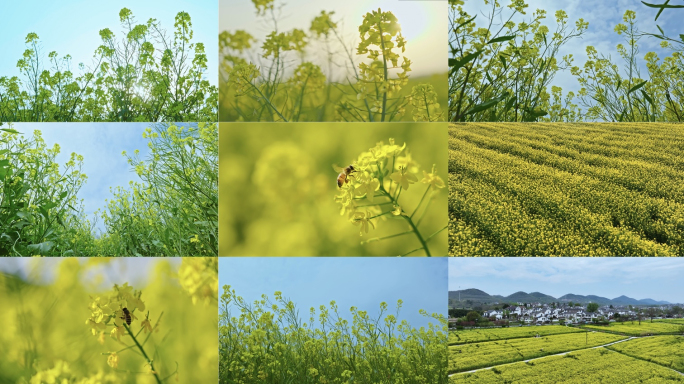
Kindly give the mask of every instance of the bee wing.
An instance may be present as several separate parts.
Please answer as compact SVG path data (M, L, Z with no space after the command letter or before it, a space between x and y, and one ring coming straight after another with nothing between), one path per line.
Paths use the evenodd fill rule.
M333 164L332 166L335 171L336 172L340 173L344 171L344 168L343 167L339 167L337 164Z

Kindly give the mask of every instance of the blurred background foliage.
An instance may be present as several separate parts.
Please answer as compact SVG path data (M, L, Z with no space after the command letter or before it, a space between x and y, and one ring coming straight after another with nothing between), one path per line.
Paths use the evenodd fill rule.
M405 53L407 45L414 43L401 35L402 23L410 29L417 19L399 20L391 10L369 6L358 29L358 39L349 39L341 28L346 20L333 11L323 10L311 20L305 20L299 15L288 16L288 4L273 0L253 0L256 19L247 14L242 16L253 21L248 30L224 30L219 35L220 74L219 97L219 121L267 121L290 122L319 121L361 121L378 122L401 121L445 121L443 109L447 102L446 65L443 70L428 72L411 64L416 57ZM297 28L283 32L283 25L294 19L298 20ZM272 31L263 40L256 37L259 28ZM318 7L333 6L319 2ZM431 39L430 44L436 44L437 38Z
M156 319L163 312L158 332L153 333L144 348L156 354L154 358L155 367L164 378L174 372L178 363L178 382L218 382L217 305L218 264L216 258L175 259L127 259L91 258L85 259L65 258L60 260L50 259L0 259L0 290L0 305L3 309L3 330L0 334L0 383L60 382L66 377L68 383L155 383L154 376L145 373L144 359L131 351L121 351L118 369L111 368L107 363L107 353L125 348L107 334L101 345L86 323L90 313L88 307L91 297L112 291L112 282L121 285L128 281L141 292L151 318ZM130 326L135 333L140 329L144 314L140 313ZM9 272L11 264L24 265L15 272ZM130 337L124 336L121 341L132 345ZM40 371L42 380L30 379ZM51 381L50 377L59 372L59 380ZM175 374L163 382L176 381ZM52 274L55 279L45 279Z
M333 199L338 193L336 182L338 173L332 169L333 163L345 168L361 154L381 141L387 144L389 138L394 138L397 145L406 144L411 157L428 173L436 163L436 173L444 179L447 173L447 128L441 123L384 123L364 124L342 123L301 123L288 125L287 129L269 124L238 123L220 124L219 130L220 175L219 188L219 255L224 256L274 255L296 256L351 255L400 255L420 246L418 240L411 234L366 244L360 242L373 238L393 235L409 230L404 220L393 218L376 222L376 227L360 238L359 227L352 224L347 217L340 215L340 205ZM447 192L443 189L437 192L419 229L425 237L447 225ZM401 197L405 211L411 212L418 204L426 189L422 186L404 191ZM431 240L430 249L433 255L442 256L447 253L447 234L445 230Z

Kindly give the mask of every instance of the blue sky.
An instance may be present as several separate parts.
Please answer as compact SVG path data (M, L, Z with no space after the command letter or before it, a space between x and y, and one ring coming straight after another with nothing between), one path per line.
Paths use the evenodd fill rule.
M380 302L387 301L389 313L395 313L397 300L402 299L404 303L398 320L406 319L415 327L426 326L429 321L418 313L421 308L430 313L441 313L446 315L447 303L447 258L401 258L379 257L375 258L361 257L329 258L325 257L243 258L219 258L219 272L220 294L224 285L228 285L249 303L260 299L263 293L273 300L275 291L281 291L284 298L288 298L296 304L303 319L308 322L309 308L314 307L318 311L320 304L329 307L330 300L335 300L343 317L350 321L349 308L354 305L360 310L367 310L370 316L377 316Z
M12 126L29 138L35 130L40 130L48 148L52 148L55 143L59 144L61 151L56 160L62 171L72 152L82 155L84 159L82 172L88 176L86 184L82 187L77 196L82 199L86 213L93 223L93 214L97 209L106 207L105 199L111 199L110 187L120 186L127 188L130 181L141 181L132 170L125 157L121 154L125 149L131 156L136 148L140 151L140 159L144 158L149 151L146 139L141 138L143 132L151 123L17 123ZM96 229L105 230L102 220L98 220Z
M108 289L114 284L122 284L126 282L137 287L145 284L154 268L155 263L165 261L171 263L176 270L180 265L182 258L164 258L144 257L138 258L130 257L110 258L110 262L106 264L100 264L92 267L85 276L83 283L92 283L102 289ZM11 274L17 275L32 283L49 284L55 280L59 264L65 259L59 258L18 258L2 257L0 261L0 271ZM87 263L89 258L77 258L81 264Z
M513 258L449 258L449 290L476 288L493 295L507 296L518 291L523 291L528 293L537 291L557 298L568 293L583 295L597 295L611 299L623 295L637 299L665 300L674 303L684 303L684 258L534 258L517 257Z
M125 7L131 10L139 23L144 23L151 18L155 18L172 37L175 15L181 11L187 12L192 20L195 42L204 42L208 60L208 70L205 77L213 84L217 85L218 7L216 0L183 0L129 1L113 0L109 1L71 0L56 1L48 0L23 0L21 1L2 1L3 21L0 25L0 35L2 39L2 55L0 55L0 76L13 76L19 74L16 65L25 50L25 38L28 33L33 32L37 33L41 40L45 58L49 52L56 51L61 57L67 54L72 56L72 70L77 75L79 62L87 66L91 64L93 55L101 42L98 31L108 27L119 39L123 36L118 14L120 10Z
M528 21L535 9L543 9L547 11L547 18L541 23L548 26L553 33L556 26L554 12L562 8L568 15L568 20L574 27L574 22L580 18L589 23L589 27L583 38L575 38L565 45L559 53L558 58L571 53L575 57L574 64L581 68L586 61L586 47L590 45L595 47L599 53L612 57L612 61L622 68L623 64L615 48L618 43L624 43L624 36L617 35L613 30L618 23L623 23L623 14L628 9L636 12L637 27L643 32L654 33L658 32L656 24L663 28L666 35L676 38L682 32L681 21L684 16L684 10L676 9L667 10L659 17L658 21L653 21L658 10L644 6L639 0L602 0L598 1L574 0L553 1L543 0L525 0L528 5L527 15L523 16ZM650 37L644 37L639 41L640 51L638 56L642 64L644 55L650 51L655 51L662 58L670 52L659 47L660 40ZM483 0L467 0L464 9L471 15L479 14L476 21L480 27L486 18L481 13L489 14L489 5L485 6ZM564 94L570 90L576 91L580 88L576 78L568 72L558 72L552 84L563 87ZM500 4L504 7L510 4L510 0L500 0ZM642 65L642 77L647 77L647 72ZM653 3L664 3L662 0L646 1ZM676 0L673 4L679 4ZM521 19L513 19L517 22Z
M447 53L444 48L447 44L447 10L448 6L446 1L409 1L387 0L350 0L343 2L328 0L313 1L309 0L275 0L275 6L285 4L281 9L282 20L278 22L278 30L285 31L298 28L308 32L311 20L323 11L334 11L333 20L337 22L347 44L357 45L359 41L358 27L362 22L364 14L380 8L384 11L392 11L402 28L402 34L407 41L406 51L402 54L413 62L411 76L419 76L447 72ZM260 41L255 46L260 47L267 34L272 30L269 24L262 22L263 18L257 18L255 8L251 0L219 0L220 31L246 30Z

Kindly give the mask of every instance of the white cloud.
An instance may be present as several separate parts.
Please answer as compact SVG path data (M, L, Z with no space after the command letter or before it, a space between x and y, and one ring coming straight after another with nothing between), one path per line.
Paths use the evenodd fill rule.
M658 300L666 300L684 302L684 285L681 281L681 277L684 272L684 260L677 258L583 258L576 257L558 258L517 258L450 258L449 263L449 289L479 288L490 294L498 294L507 295L520 290L528 292L539 291L557 297L567 293L586 294L614 297L624 294L639 299L649 297Z

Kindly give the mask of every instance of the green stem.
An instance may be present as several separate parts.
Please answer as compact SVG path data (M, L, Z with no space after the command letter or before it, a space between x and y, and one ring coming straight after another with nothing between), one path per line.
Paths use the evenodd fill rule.
M288 121L278 110L272 103L268 97L263 94L259 88L249 81L248 81L251 86L260 94L260 96L264 98L264 99L273 110L284 122L288 122ZM246 78L243 79L247 80Z
M435 236L447 228L447 226L445 226L426 238L426 240L424 241L428 242Z
M431 256L427 243L423 238L414 222L411 217L403 215L400 216L406 219L422 246L426 253L426 256ZM388 196L392 202L398 205L398 203L391 195L391 194L386 191L382 185L380 191ZM413 251L408 254L415 252Z
M404 232L388 236L377 238L372 238L366 241L361 243L362 244L364 244L372 242L384 240L392 238L401 236L407 234L413 233L413 231L408 231Z
M414 215L415 215L422 204L423 201L428 192L429 192L431 185L428 185L428 187L422 197L419 203L410 217L412 219Z
M367 220L373 219L379 217L392 213L392 211L389 211L382 213L368 218Z
M388 76L388 70L387 61L385 53L385 46L383 37L383 33L381 23L378 23L378 27L380 34L380 39L382 51L383 61L384 76L383 81L389 85ZM385 121L386 110L387 98L387 94L388 90L386 88L383 94L383 98L381 118L381 122Z
M158 374L155 369L152 361L148 356L143 347L140 345L135 336L127 324L124 323L123 325L126 329L138 348L150 366L152 372L158 384L162 384L162 382L158 375Z
M405 218L415 233L422 246L426 253L426 256L430 257L432 255L431 254L427 245L426 241L425 241L415 225L410 217L406 216L401 216Z
M402 255L400 256L406 256L410 255L410 254L420 250L423 249L422 246L421 248L417 248L409 252Z

